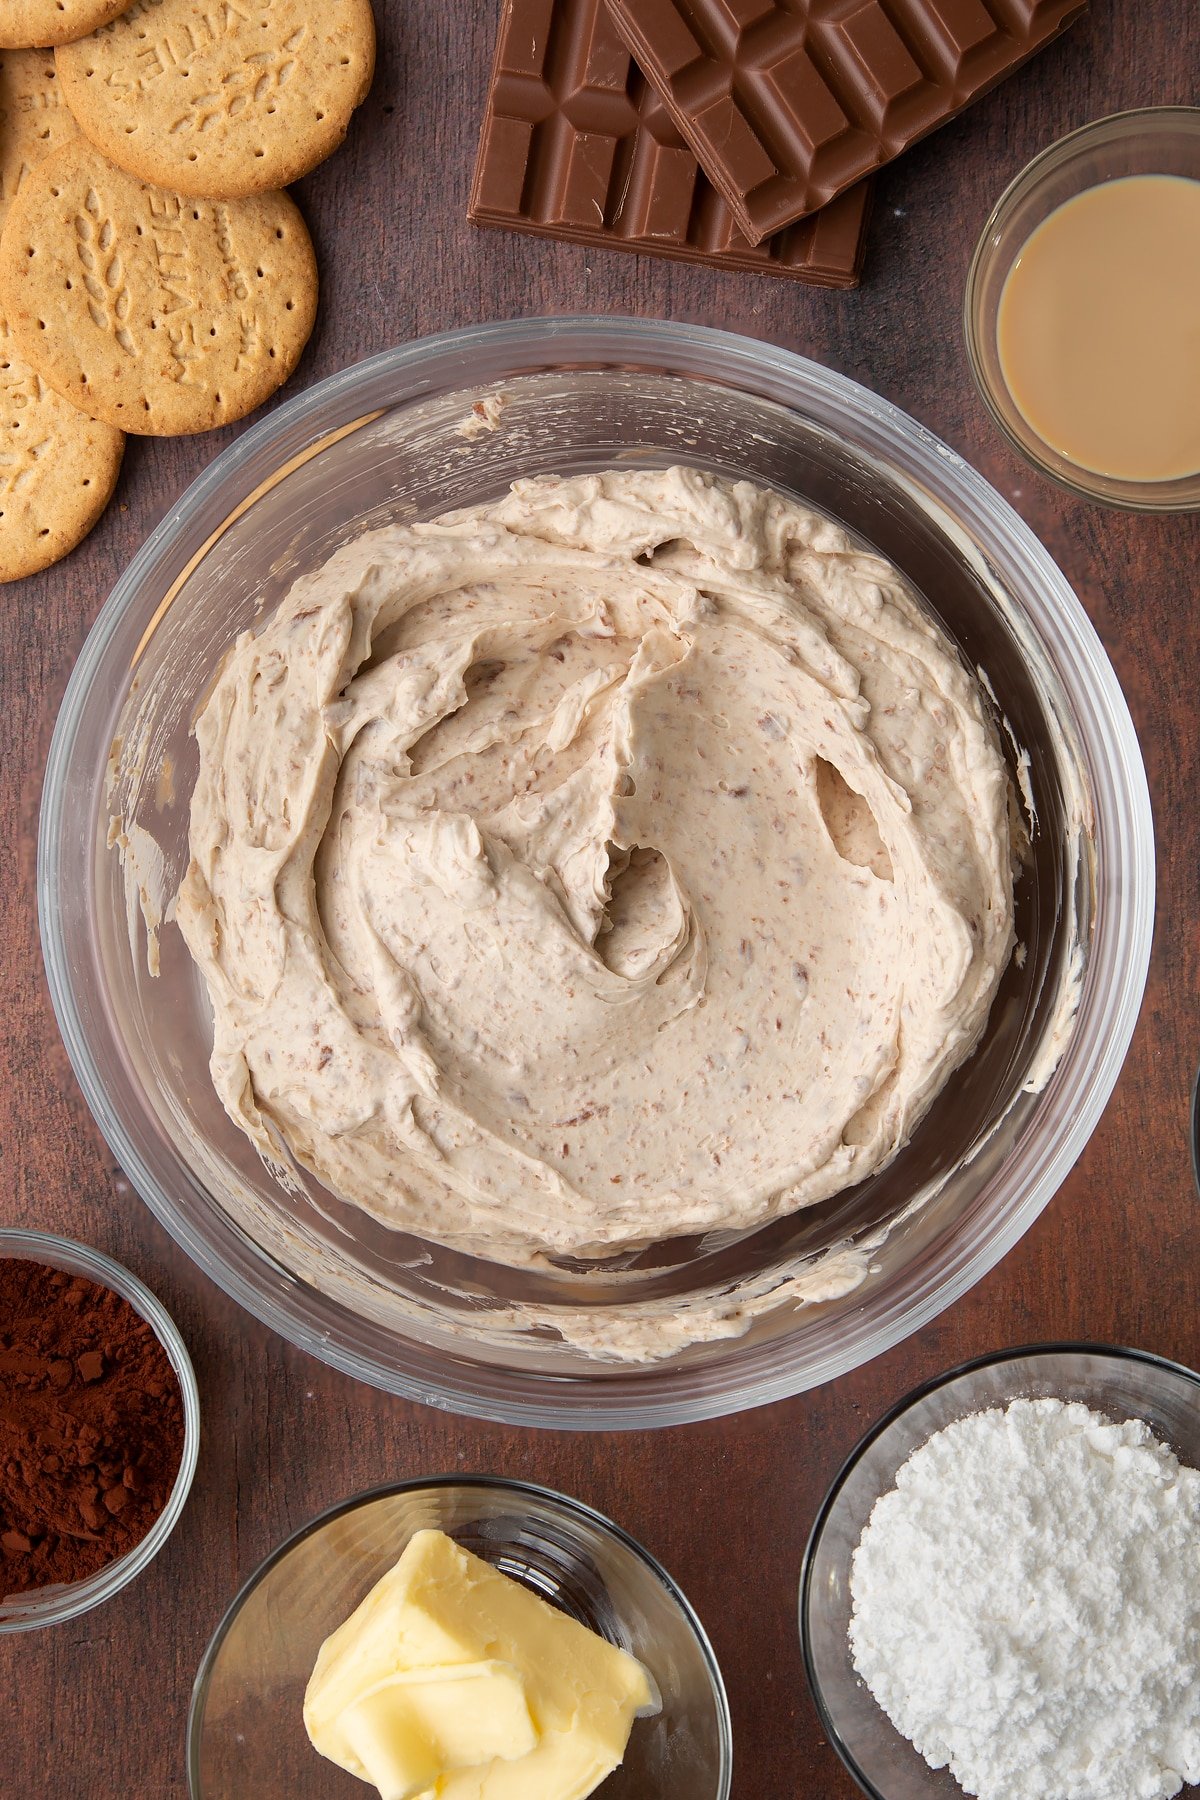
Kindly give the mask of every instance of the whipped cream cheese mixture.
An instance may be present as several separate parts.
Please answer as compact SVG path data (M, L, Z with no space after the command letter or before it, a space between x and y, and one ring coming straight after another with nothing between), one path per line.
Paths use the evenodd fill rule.
M390 1224L477 1254L517 1264L548 1254L602 1255L671 1235L752 1226L834 1194L887 1162L976 1043L1013 944L1011 782L977 683L889 564L858 549L832 521L759 487L678 468L521 481L499 502L364 536L294 588L272 619L234 645L197 723L200 763L177 920L208 984L216 1020L211 1073L228 1112L272 1162L294 1157L334 1191Z

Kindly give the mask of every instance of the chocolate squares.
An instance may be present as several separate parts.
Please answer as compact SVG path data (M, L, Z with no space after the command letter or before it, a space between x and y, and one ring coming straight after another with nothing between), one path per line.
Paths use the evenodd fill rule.
M1085 0L612 0L613 13L626 43L663 99L675 125L727 202L741 230L752 243L820 207L966 107L1059 33L1084 9Z
M726 203L708 182L661 100L635 64L617 31L606 0L508 0L504 10L469 211L472 221L540 233L571 242L648 252L729 269L759 270L826 286L847 287L856 284L862 256L868 201L868 184L859 184L819 214L753 245L746 240Z

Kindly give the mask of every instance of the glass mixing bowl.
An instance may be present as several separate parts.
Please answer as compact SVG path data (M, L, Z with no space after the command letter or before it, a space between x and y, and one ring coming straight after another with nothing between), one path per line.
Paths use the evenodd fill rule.
M222 455L173 509L124 573L87 641L65 695L48 762L41 823L38 897L50 989L70 1056L100 1128L148 1205L205 1270L253 1313L336 1366L399 1393L492 1419L571 1428L647 1427L725 1412L792 1394L859 1364L922 1325L983 1275L1032 1223L1083 1148L1117 1077L1134 1025L1147 969L1153 910L1153 836L1144 771L1126 706L1097 636L1061 573L1019 519L975 472L910 418L846 379L771 346L700 328L655 322L569 318L491 325L414 343L343 372L280 409ZM143 918L165 908L186 865L188 804L197 762L190 725L227 645L338 545L364 529L493 498L516 476L681 462L767 483L822 507L899 566L995 692L1014 772L1037 808L1032 854L1018 888L1018 930L1026 952L1010 964L981 1044L893 1163L845 1194L751 1234L671 1241L618 1266L514 1271L391 1231L338 1200L302 1171L282 1186L223 1112L206 1073L212 1026L205 992L169 913L159 932L161 969L149 973ZM622 1325L635 1313L661 1324L663 1357L637 1364L621 1356ZM701 1321L701 1340L671 1353L681 1312ZM506 396L499 430L472 406L496 391Z
M729 1800L732 1763L731 1723L722 1677L704 1631L681 1592L650 1555L603 1516L575 1500L523 1482L459 1475L405 1483L362 1495L318 1517L274 1552L244 1587L215 1633L196 1677L188 1725L188 1773L190 1800L353 1800L368 1793L363 1783L321 1758L309 1743L302 1721L303 1695L321 1644L395 1563L416 1530L437 1528L584 1625L637 1656L653 1676L663 1703L658 1715L635 1720L624 1762L597 1790L607 1800Z
M800 1627L806 1670L826 1735L869 1800L961 1800L963 1790L947 1769L933 1770L892 1724L854 1668L849 1647L851 1561L876 1501L895 1487L897 1471L935 1432L975 1412L1007 1406L1013 1399L1047 1397L1081 1403L1117 1422L1139 1418L1190 1467L1200 1466L1200 1377L1185 1367L1141 1351L1086 1344L1053 1344L1014 1348L947 1372L905 1397L865 1435L836 1478L814 1524L805 1555L800 1587Z

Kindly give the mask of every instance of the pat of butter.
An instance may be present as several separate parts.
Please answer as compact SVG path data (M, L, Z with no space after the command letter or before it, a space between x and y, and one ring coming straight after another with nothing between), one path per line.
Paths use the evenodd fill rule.
M304 1718L310 1739L323 1755L377 1788L387 1800L584 1800L622 1760L635 1716L659 1708L654 1684L641 1664L438 1532L421 1531L348 1619L322 1645L305 1695Z
M509 1664L494 1660L398 1673L374 1685L341 1713L339 1723L343 1741L362 1766L364 1777L379 1789L382 1800L412 1800L433 1786L447 1771L476 1767L497 1758L510 1760L530 1754L538 1740L519 1673Z

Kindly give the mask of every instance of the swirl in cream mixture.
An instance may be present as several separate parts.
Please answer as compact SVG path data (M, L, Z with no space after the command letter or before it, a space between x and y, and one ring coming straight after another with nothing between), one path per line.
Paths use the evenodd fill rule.
M394 1226L488 1258L520 1264L544 1254L602 1255L667 1236L755 1225L833 1195L886 1163L978 1040L1013 943L1010 781L975 679L888 563L857 548L833 522L760 487L678 468L523 481L496 503L364 536L294 588L272 619L234 644L196 726L201 760L177 919L208 984L216 1024L211 1073L226 1109L270 1160L289 1152L334 1192Z

